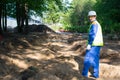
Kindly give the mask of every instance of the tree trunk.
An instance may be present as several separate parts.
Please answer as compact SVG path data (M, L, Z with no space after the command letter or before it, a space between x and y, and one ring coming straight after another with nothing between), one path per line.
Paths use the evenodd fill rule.
M3 29L5 33L7 30L7 16L6 7L6 3L4 3L3 6Z
M6 33L7 29L7 15L6 4L5 5L5 26L4 30Z
M3 2L2 9L2 27L4 31L4 27L5 25L4 22L5 24L4 15L4 4Z
M24 30L28 25L28 7L26 3L22 3L19 1L17 1L16 4L16 16L17 20L18 32L22 33L22 32L26 31ZM25 28L25 26L26 26L26 27Z
M25 4L25 23L27 27L28 25L28 4Z
M18 32L21 33L22 32L21 23L22 23L21 20L22 22L21 17L21 5L19 1L17 1L16 4L16 13L17 25Z
M0 4L0 34L2 34L2 1Z

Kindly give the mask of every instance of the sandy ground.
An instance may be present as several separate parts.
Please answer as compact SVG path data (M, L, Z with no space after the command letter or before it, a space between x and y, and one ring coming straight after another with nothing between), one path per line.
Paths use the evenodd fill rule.
M40 33L31 33L27 35L21 35L11 34L7 35L1 43L0 46L0 80L120 80L120 41L118 40L109 40L105 39L104 41L105 43L104 47L102 47L100 58L100 78L96 79L93 78L89 76L88 78L84 78L81 74L81 73L83 66L83 61L86 48L86 44L87 36L86 34L70 34L72 33L66 34L55 34L49 33L45 35L44 35Z

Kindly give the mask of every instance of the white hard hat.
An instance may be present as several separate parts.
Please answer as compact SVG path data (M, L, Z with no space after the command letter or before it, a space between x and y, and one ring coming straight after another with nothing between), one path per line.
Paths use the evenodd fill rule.
M88 16L96 16L96 12L94 11L89 11L88 14Z

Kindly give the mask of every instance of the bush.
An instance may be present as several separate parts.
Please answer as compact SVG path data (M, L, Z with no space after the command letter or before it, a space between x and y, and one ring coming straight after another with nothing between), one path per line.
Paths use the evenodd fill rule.
M113 33L116 34L120 34L120 23L115 23L113 26Z
M89 28L88 26L69 26L71 27L68 26L64 28L66 31L73 32L83 33L87 33Z
M120 23L115 23L111 22L113 23L109 23L109 25L104 24L102 25L103 27L102 26L103 33L107 34L105 33L112 34L120 34Z

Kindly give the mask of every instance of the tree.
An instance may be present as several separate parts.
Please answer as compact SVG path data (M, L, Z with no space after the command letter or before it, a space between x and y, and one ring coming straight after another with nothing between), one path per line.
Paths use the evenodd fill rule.
M7 16L9 16L13 17L17 19L17 22L18 32L21 32L19 33L23 32L23 30L24 26L28 26L28 18L31 18L28 16L33 15L32 11L36 12L38 15L42 16L43 12L49 10L49 4L53 2L54 2L54 4L60 8L62 7L62 0L53 0L55 1L49 0L1 0L0 3L0 8L1 6L0 11L0 24L1 22L0 27L1 32L0 30L1 33L2 31L2 26L5 31L7 27L6 26ZM54 19L53 19L54 21L56 20ZM8 7L10 6L11 8ZM2 24L4 25L1 25Z
M7 29L7 11L6 7L8 2L7 0L1 0L0 3L0 9L1 7L0 12L0 33L2 34L4 30L6 33Z
M102 24L103 27L104 25L103 30L103 32L106 33L110 33L115 34L113 33L117 34L115 33L120 34L120 26L119 28L120 24L120 14L119 16L120 12L119 9L120 11L120 5L119 7L120 1L118 0L97 0L97 4L95 5L95 9L96 9L98 16L99 14L98 18Z
M59 14L60 10L59 7L56 5L54 1L53 1L49 4L48 5L48 11L45 11L45 16L47 24L48 23L52 23L53 24L59 22L60 18L60 12Z
M120 15L119 15L120 14L120 11L119 11L120 10L120 7L119 4L120 4L120 1L119 0L97 0L96 9L99 15L100 14L101 16L104 16L105 18L108 18L114 21L114 22L120 22ZM105 16L106 16L106 17Z
M87 14L89 10L93 10L93 7L96 2L96 0L73 0L73 8L74 6L73 13L71 15L71 21L72 25L77 26L82 26L86 24L86 22Z

